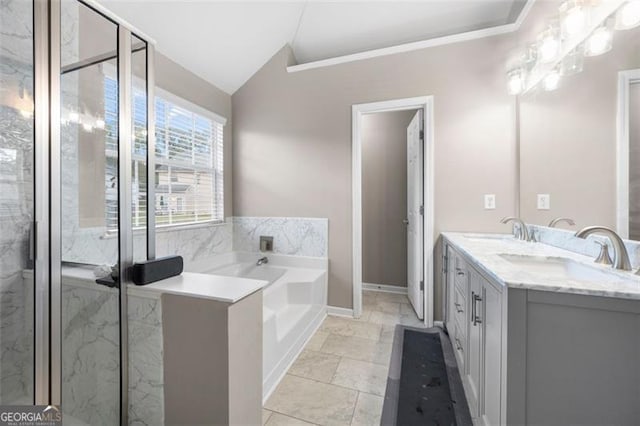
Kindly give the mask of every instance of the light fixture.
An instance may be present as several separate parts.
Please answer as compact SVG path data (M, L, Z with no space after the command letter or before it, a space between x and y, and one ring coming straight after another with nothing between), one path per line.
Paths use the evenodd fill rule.
M92 132L93 130L93 126L87 123L83 123L82 126L84 130L88 132Z
M524 88L524 74L522 69L518 68L513 70L508 73L508 88L509 94L513 95L517 95L521 93Z
M554 61L559 55L561 45L557 25L552 24L538 36L538 58L541 63L548 63Z
M562 34L564 38L571 38L581 33L587 25L589 16L589 9L585 7L583 0L568 0L560 6L560 14Z
M584 66L584 46L580 45L566 55L562 60L560 72L562 76L568 76L576 74L582 71Z
M543 87L545 91L552 91L558 88L561 77L560 71L557 69L555 69L546 75L543 81Z
M95 127L99 129L104 129L106 124L104 120L100 119L97 119L95 123Z
M620 30L625 30L633 28L640 25L640 0L631 0L624 4L619 9L616 14L616 18L615 29Z
M595 29L586 42L585 47L585 56L595 56L600 55L609 51L612 47L612 34L609 28L605 24Z

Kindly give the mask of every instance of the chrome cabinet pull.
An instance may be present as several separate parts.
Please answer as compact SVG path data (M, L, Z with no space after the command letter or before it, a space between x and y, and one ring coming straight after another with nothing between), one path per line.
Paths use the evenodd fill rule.
M455 308L456 306L456 311L459 313L463 313L464 311L465 310L461 309L461 304L454 302Z
M457 274L459 276L464 276L465 274L465 273L462 269L458 268L456 268Z
M482 302L482 298L478 295L474 293L472 293L473 303L473 307L474 307L472 316L473 318L473 325L481 324L482 322L481 318L477 315L477 309L476 302Z
M463 349L458 338L456 336L455 340L456 344L456 349L460 351L463 351Z
M472 305L471 320L474 324L475 326L475 321L474 320L476 316L476 312L475 297L476 297L475 292L472 292Z

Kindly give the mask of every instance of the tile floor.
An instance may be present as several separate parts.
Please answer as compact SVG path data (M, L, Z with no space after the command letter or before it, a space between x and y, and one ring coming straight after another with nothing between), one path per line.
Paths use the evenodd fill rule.
M379 425L385 391L395 325L422 326L422 322L416 316L405 295L364 291L363 296L363 316L359 319L328 316L304 349L264 406L262 423L268 426L289 425Z

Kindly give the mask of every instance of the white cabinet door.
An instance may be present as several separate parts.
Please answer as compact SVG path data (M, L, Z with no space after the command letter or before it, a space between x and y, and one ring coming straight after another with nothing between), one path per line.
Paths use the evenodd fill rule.
M481 387L482 372L482 351L483 347L482 342L483 336L482 324L477 321L482 315L482 302L481 298L483 285L481 276L474 270L469 267L470 290L471 292L469 301L470 313L468 317L469 325L469 341L467 374L466 378L467 392L467 398L469 405L470 412L472 417L477 418L480 414L479 408Z
M502 295L497 289L487 282L484 281L482 297L482 322L484 330L483 378L482 389L482 418L485 425L497 425L502 424L501 419L501 386L502 344Z

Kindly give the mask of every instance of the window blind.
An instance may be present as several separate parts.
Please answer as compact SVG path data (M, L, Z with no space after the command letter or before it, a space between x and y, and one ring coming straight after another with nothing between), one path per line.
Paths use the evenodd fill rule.
M164 226L194 224L205 222L219 222L224 220L223 151L224 123L214 116L208 117L196 106L191 106L188 102L169 96L155 96L156 119L155 125L156 145L155 192L156 226ZM146 167L146 92L133 89L133 120L134 134L132 147L133 227L146 227L147 198ZM113 134L108 131L110 123L117 117L117 84L107 76L105 84L105 119L107 132L107 155L112 161L107 160L106 187L107 203L106 210L107 226L109 230L117 230L117 186L112 182L117 176L117 132Z

